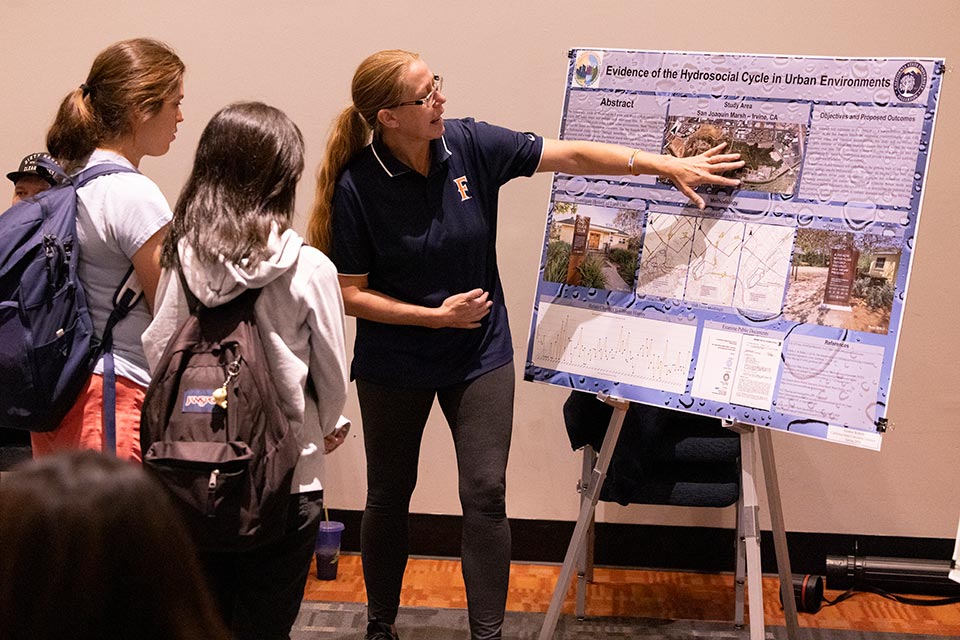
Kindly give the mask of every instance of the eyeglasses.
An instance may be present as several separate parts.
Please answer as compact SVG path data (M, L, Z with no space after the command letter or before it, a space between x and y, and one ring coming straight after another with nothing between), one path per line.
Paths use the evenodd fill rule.
M402 102L397 104L389 108L394 108L404 106L420 106L424 105L429 108L432 108L436 103L437 97L441 92L443 84L443 78L438 75L433 75L432 90L425 96L421 99Z

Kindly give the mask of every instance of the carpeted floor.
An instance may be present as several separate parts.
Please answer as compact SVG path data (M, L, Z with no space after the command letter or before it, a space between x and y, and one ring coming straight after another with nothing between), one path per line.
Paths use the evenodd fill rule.
M738 630L729 623L626 618L599 618L578 622L574 616L562 616L554 636L555 640L582 640L639 638L646 640L748 640L748 629ZM365 627L365 605L355 603L325 602L304 602L291 636L291 640L362 640ZM469 640L466 610L403 607L396 622L402 640ZM799 640L942 640L943 637L803 628L799 632ZM544 614L507 611L504 625L504 640L532 640L538 638ZM786 630L782 627L767 627L767 640L786 640Z

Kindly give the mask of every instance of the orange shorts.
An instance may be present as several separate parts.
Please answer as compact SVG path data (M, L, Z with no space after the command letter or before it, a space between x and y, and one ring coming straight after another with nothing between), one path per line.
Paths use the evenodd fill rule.
M49 432L36 432L31 434L33 456L38 457L62 450L89 449L102 450L103 433L102 424L103 396L103 377L95 373L86 384L77 400L56 430ZM116 425L117 457L141 462L140 433L140 417L146 389L124 377L116 376Z

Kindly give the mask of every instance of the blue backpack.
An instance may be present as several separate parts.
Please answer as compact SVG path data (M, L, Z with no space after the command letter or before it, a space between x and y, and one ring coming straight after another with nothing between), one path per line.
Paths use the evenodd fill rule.
M0 426L42 432L56 429L77 398L100 356L110 349L112 328L140 298L137 286L125 287L133 268L118 290L113 309L103 336L95 337L85 295L77 274L79 251L76 231L77 201L76 190L99 176L122 172L135 172L131 168L113 164L97 165L69 178L56 165L44 164L44 168L61 178L61 184L14 205L0 216L0 391ZM112 358L108 359L109 372L105 372L105 416L114 409L106 404L112 395Z

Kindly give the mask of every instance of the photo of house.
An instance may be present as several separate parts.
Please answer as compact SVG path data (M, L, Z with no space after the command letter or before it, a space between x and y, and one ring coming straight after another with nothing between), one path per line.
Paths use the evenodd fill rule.
M544 280L609 290L632 291L636 277L638 254L641 243L643 221L639 211L625 208L616 208L555 201L543 276ZM578 227L582 236L578 237Z
M618 229L591 223L588 234L587 247L592 251L601 251L607 254L612 248L627 249L630 238L628 234L624 233ZM559 240L572 244L574 233L575 217L571 216L554 222L559 229Z

